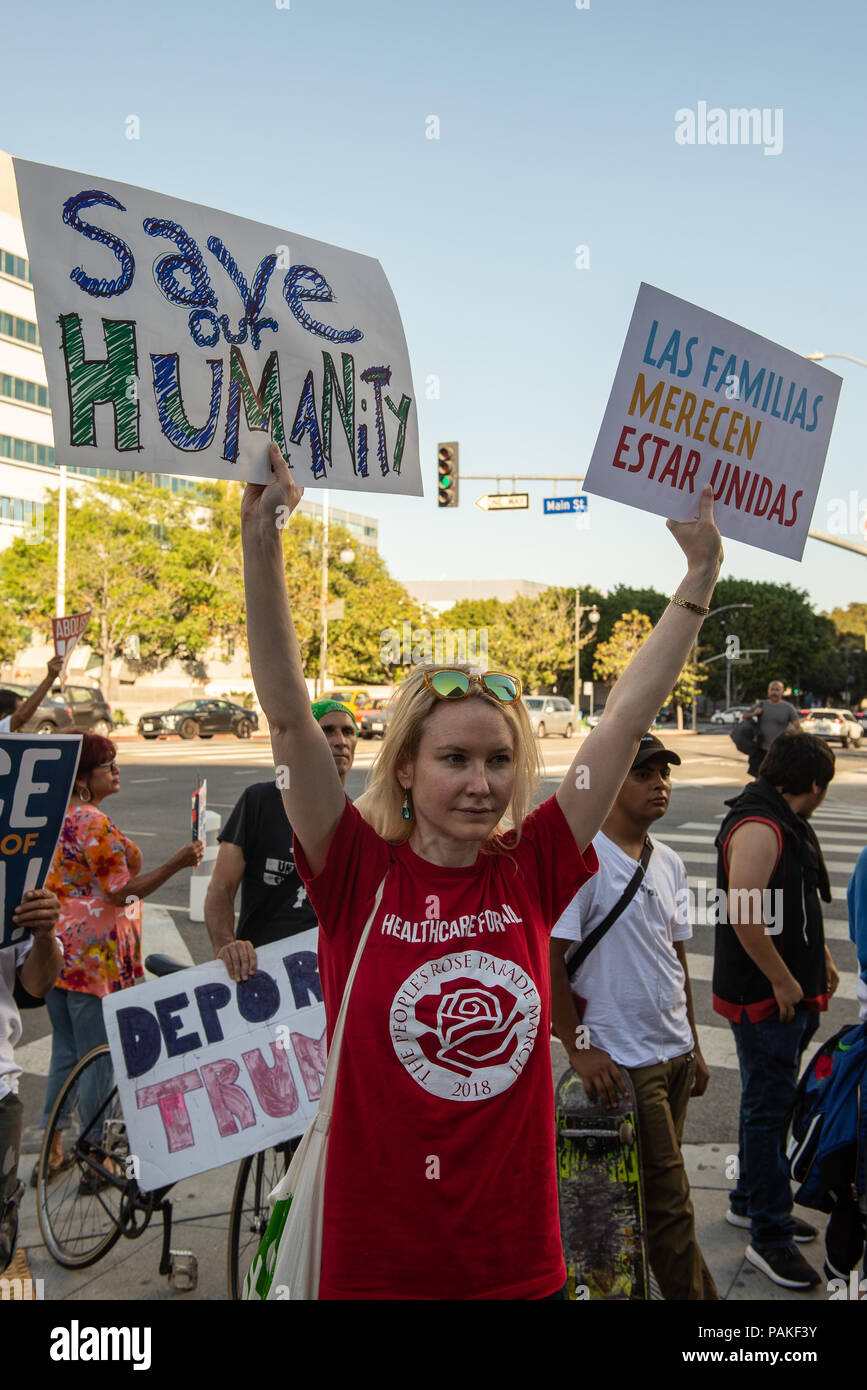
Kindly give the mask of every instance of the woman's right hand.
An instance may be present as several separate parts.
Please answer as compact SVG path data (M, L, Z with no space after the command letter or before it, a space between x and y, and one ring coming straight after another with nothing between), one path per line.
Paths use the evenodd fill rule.
M242 497L241 516L242 533L262 535L266 532L281 531L286 525L291 514L297 507L305 490L296 486L291 472L277 444L271 443L269 450L269 460L274 476L269 485L247 483Z
M195 867L201 862L205 847L205 842L200 840L185 843L174 855L172 861L176 867L176 871L186 868Z

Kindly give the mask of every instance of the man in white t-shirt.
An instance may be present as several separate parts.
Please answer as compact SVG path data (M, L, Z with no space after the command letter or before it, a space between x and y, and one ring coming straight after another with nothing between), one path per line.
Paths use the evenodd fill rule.
M715 1300L719 1296L696 1241L694 1215L680 1147L689 1095L703 1095L710 1077L697 1042L684 942L693 934L682 905L688 900L688 879L682 860L667 846L655 840L644 878L628 905L569 980L568 959L618 902L638 869L649 828L667 812L671 793L670 764L682 761L652 734L646 734L606 822L593 842L600 870L583 886L552 930L551 959L553 1026L590 1098L612 1107L618 1091L625 1093L620 1068L628 1072L636 1092L650 1263L665 1299ZM576 1032L582 1021L588 1031L589 1047L576 1047Z
M23 727L36 712L43 699L59 676L64 660L63 656L54 656L47 664L47 673L40 684L26 698L15 692L0 688L0 733L14 733Z

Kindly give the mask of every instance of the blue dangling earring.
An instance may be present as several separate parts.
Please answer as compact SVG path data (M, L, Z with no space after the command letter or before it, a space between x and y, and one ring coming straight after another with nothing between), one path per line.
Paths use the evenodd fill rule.
M412 813L409 802L409 790L405 788L405 792L401 815L404 820L410 820L412 817Z

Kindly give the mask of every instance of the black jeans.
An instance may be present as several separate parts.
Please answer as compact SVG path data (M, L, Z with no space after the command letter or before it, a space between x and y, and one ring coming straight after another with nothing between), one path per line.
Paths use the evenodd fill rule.
M784 1152L786 1119L795 1095L802 1055L819 1027L819 1013L797 1005L792 1021L781 1023L778 1013L758 1022L730 1022L736 1044L741 1080L739 1127L739 1176L730 1197L731 1210L740 1215L748 1215L751 1221L751 1243L756 1249L789 1247L793 1242L792 1189Z

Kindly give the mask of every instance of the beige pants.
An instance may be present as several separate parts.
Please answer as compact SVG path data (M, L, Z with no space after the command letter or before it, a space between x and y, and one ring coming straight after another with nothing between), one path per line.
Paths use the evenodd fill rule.
M627 1069L636 1092L640 1148L643 1172L648 1248L651 1265L665 1300L717 1300L719 1296L696 1240L694 1214L681 1149L683 1131L694 1069L692 1054L687 1054L668 1062L640 1068Z

